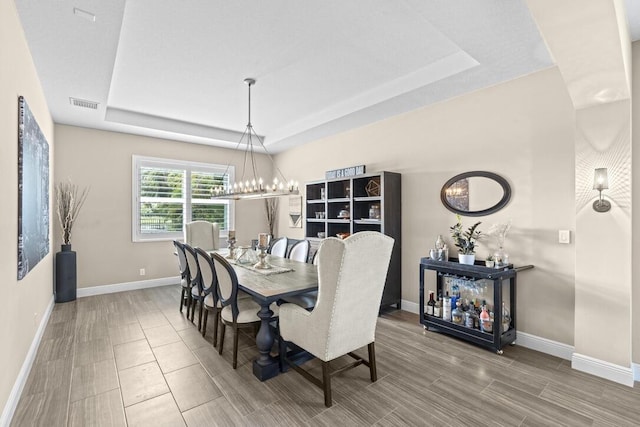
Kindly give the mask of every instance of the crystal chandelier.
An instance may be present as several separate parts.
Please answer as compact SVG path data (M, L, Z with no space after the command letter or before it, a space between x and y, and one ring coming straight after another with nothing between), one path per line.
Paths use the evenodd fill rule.
M245 149L241 178L237 181L214 187L211 198L218 199L234 199L232 200L259 198L268 198L293 195L299 195L298 183L293 181L287 181L264 145L261 137L257 135L251 123L251 86L255 84L255 79L247 77L244 81L248 86L248 121L246 128L237 145L235 150L245 141ZM272 163L276 177L271 181L267 182L259 175L255 158L255 148L262 148ZM229 164L224 175L228 175ZM257 142L254 148L254 140Z

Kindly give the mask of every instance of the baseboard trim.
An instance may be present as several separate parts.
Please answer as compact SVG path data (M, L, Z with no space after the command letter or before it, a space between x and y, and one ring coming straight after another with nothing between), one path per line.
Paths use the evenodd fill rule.
M618 365L577 353L574 353L571 360L572 364L572 368L584 372L621 384L633 387L634 383L634 376L633 369Z
M634 381L640 381L640 364L634 364L636 363L632 364L632 367L634 375L633 374Z
M18 375L6 403L0 418L0 427L8 427L13 417L23 390L27 380L36 356L38 348L47 325L54 306L54 297L52 293L50 301L42 317L39 325Z
M419 314L419 304L411 301L405 300L401 300L401 309L408 312L416 314Z
M128 282L116 284L97 286L82 288L77 288L77 296L78 298L90 296L106 294L127 291L150 288L180 283L179 275L174 277L170 277L146 280L142 281Z
M521 346L527 348L567 360L571 360L574 353L574 347L572 346L534 335L519 331L516 331L516 344Z

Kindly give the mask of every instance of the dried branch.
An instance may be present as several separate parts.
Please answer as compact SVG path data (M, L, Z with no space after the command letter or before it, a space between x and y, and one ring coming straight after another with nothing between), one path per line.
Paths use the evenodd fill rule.
M55 188L57 203L57 211L62 233L62 240L64 245L69 245L71 241L71 233L73 225L77 219L79 212L87 197L89 189L85 188L80 192L78 186L69 181L56 184Z
M265 198L265 208L267 220L269 228L269 234L273 237L275 237L274 232L275 228L275 224L277 216L278 206L278 198Z

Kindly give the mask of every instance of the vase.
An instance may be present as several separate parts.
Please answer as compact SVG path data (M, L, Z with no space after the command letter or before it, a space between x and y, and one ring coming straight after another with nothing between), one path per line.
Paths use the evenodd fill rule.
M71 244L66 245L61 245L61 251L56 253L55 272L55 302L59 303L72 301L76 299L77 282L76 269L76 252L71 250Z
M475 262L475 254L459 254L458 260L459 259L459 264L473 265Z

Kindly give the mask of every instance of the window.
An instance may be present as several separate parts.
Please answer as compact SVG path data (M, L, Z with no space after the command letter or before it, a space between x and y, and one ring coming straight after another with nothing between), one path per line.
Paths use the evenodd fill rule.
M220 165L137 156L133 156L133 241L170 240L183 237L184 223L196 220L204 220L218 223L223 233L233 228L233 201L211 199L212 188L233 179L234 168Z

